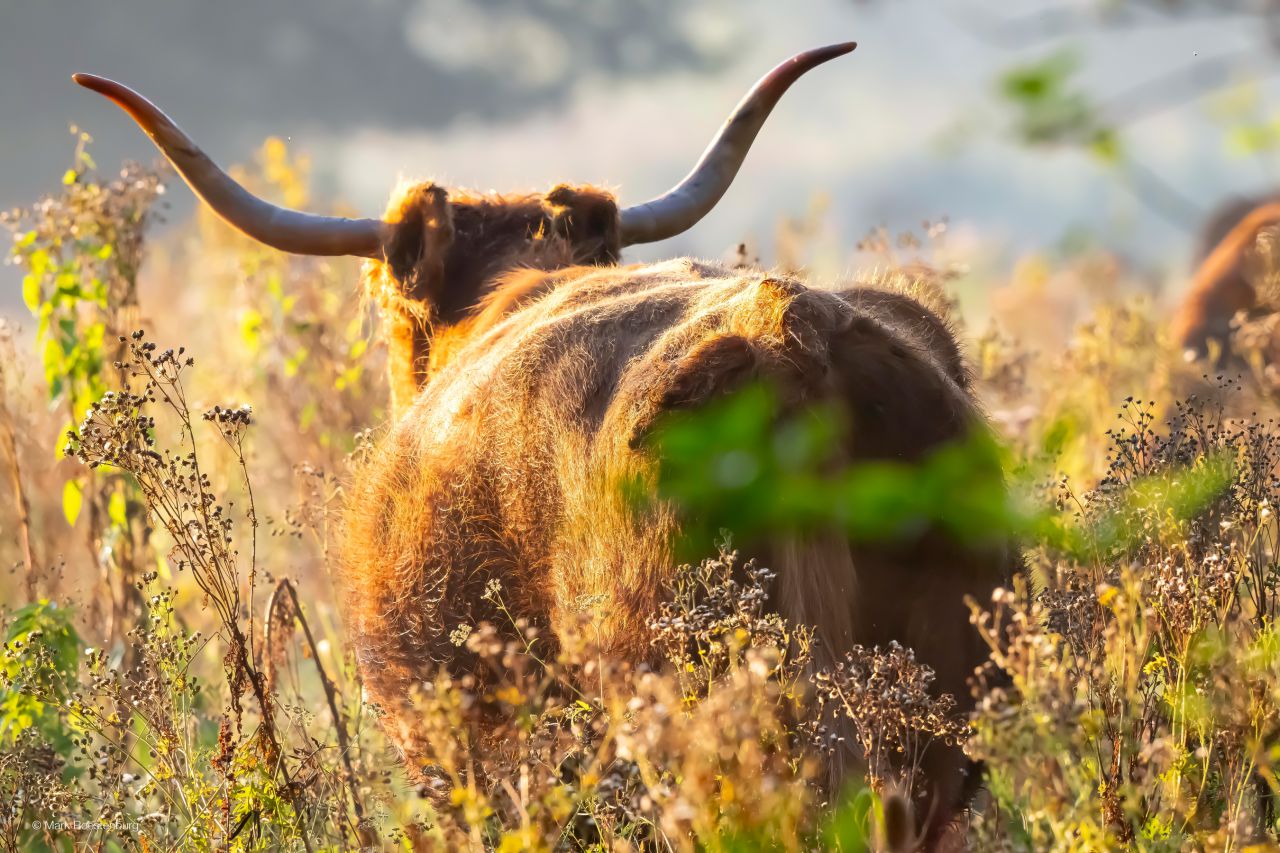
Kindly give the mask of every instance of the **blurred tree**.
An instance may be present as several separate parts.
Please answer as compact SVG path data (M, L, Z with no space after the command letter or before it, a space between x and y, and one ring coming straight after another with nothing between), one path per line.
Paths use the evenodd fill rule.
M590 78L638 77L677 73L727 60L736 18L672 0L600 3L583 0L379 0L358 4L343 0L296 0L201 2L197 0L115 0L108 4L48 0L37 3L5 3L1 58L6 78L22 83L0 87L0 114L22 117L21 126L5 136L5 158L24 165L0 186L0 207L33 197L62 164L63 149L47 142L62 135L69 121L85 119L86 100L66 79L75 70L93 71L131 83L174 111L175 117L212 152L245 151L269 134L287 136L292 129L338 133L357 127L404 129L440 127L458 119L512 118L554 105ZM113 121L97 130L97 151L110 163L135 139L133 129ZM730 7L723 2L712 4L723 13Z
M11 68L18 61L31 72L27 86L5 87L5 107L36 106L45 81L64 88L70 60L128 78L172 103L209 93L236 102L251 115L265 112L309 122L438 124L463 115L509 115L536 108L571 91L583 77L593 74L648 74L682 70L712 61L712 45L700 26L703 17L689 13L678 0L642 0L625 3L594 3L568 0L380 0L355 6L344 0L277 0L271 3L206 3L165 0L117 0L108 10L53 0L47 3L17 5L5 11L7 31L24 35L5 42Z
M1280 3L1275 0L1044 0L1014 5L998 0L962 0L949 10L959 25L984 42L1005 50L1037 50L1040 56L1011 66L999 79L999 97L1012 112L1014 134L1025 144L1036 146L1069 146L1081 149L1116 171L1148 206L1177 225L1198 229L1208 216L1208 207L1166 180L1126 146L1126 132L1136 121L1216 95L1222 98L1216 117L1223 123L1225 142L1238 154L1262 156L1280 151L1280 115L1270 116L1252 84L1280 69ZM1088 69L1077 47L1085 39L1130 33L1134 36L1177 25L1193 26L1206 32L1204 46L1180 65L1151 73L1139 68L1101 83L1086 79ZM1249 205L1228 206L1210 225L1209 241L1230 226ZM1243 39L1219 39L1224 26L1245 35Z

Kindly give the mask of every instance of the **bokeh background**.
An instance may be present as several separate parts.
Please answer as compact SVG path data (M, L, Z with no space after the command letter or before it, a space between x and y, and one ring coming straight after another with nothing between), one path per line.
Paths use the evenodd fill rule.
M764 132L736 185L713 216L677 241L633 253L638 258L684 253L716 257L746 237L768 249L779 216L804 216L821 200L833 254L882 224L896 231L948 216L952 244L986 273L1012 269L1027 253L1092 242L1140 265L1160 285L1182 281L1202 218L1228 195L1264 193L1276 184L1275 128L1265 109L1273 71L1269 4L1244 0L1032 0L1011 4L989 0L819 0L782 4L765 0L604 2L480 0L276 0L270 3L115 0L110 3L5 0L0 36L0 114L6 116L0 174L0 208L27 203L49 188L69 165L72 122L94 135L93 155L102 167L154 156L146 139L107 102L70 84L69 73L82 69L125 80L163 106L222 164L248 162L264 137L279 136L310 157L316 194L375 216L398 176L431 177L447 184L508 190L541 188L563 179L615 186L627 202L659 194L685 173L731 106L764 69L799 49L840 40L859 40L858 52L811 75L791 92ZM1031 69L1047 88L1041 101L1019 106L1002 83L1011 72ZM192 200L182 187L171 195L172 219L182 220ZM1118 147L1099 151L1089 140L1098 129L1115 130ZM4 287L0 307L9 316L23 312L14 286ZM852 262L844 256L825 258L835 274Z

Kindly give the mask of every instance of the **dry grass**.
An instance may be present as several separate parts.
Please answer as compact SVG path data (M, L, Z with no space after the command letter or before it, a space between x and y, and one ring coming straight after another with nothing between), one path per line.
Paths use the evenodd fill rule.
M11 218L36 329L0 336L0 535L6 634L0 669L0 848L339 849L394 847L436 849L910 849L914 771L931 741L960 742L987 767L989 786L963 831L980 850L1229 849L1277 842L1276 766L1280 759L1280 572L1275 551L1280 449L1265 329L1247 324L1251 368L1243 379L1203 380L1174 356L1144 285L1105 256L1027 259L1009 282L978 281L946 261L943 225L917 240L876 233L861 248L885 278L905 269L935 301L977 286L992 292L993 317L968 336L983 400L1008 443L1006 466L1022 502L994 520L1023 535L1027 570L990 602L971 602L975 630L992 648L972 720L959 719L909 648L858 649L837 669L811 675L811 633L770 613L773 573L729 548L680 573L652 627L664 669L626 669L597 655L588 625L550 646L519 619L456 627L452 639L473 654L480 676L422 684L420 739L431 747L431 779L412 785L392 759L344 644L332 593L332 549L345 476L386 417L382 361L349 264L281 257L244 242L200 216L168 247L146 247L143 227L155 216L158 181L141 168L103 182L79 155L61 194ZM831 797L821 787L821 754L837 750L835 718L848 722L869 769L869 788ZM305 168L273 142L244 179L295 206L305 204ZM784 225L781 261L793 268L812 260L817 221ZM501 615L505 591L486 592Z

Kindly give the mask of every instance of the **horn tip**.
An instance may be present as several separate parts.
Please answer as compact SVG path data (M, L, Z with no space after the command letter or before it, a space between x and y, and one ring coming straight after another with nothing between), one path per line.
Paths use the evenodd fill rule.
M857 41L849 41L831 45L817 50L827 58L833 58L851 53L858 47Z
M132 111L137 101L145 103L145 99L128 87L112 79L89 73L74 73L71 78L75 83L85 88L95 92L113 101L126 110Z
M111 80L94 74L80 72L72 75L72 81L79 85L88 89L102 93L114 83Z
M803 66L806 70L852 52L857 48L858 43L854 41L849 41L816 48L803 52L792 57L790 62Z

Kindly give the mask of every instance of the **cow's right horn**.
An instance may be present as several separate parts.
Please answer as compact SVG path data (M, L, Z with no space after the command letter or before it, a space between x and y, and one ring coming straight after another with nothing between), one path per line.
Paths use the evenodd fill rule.
M816 66L854 50L857 43L848 42L810 50L791 57L761 78L736 107L691 172L676 186L663 195L648 202L620 211L621 242L625 245L654 242L675 236L689 229L711 211L728 189L770 112L787 89L802 75Z
M304 255L380 257L386 227L380 220L318 216L276 206L253 195L215 164L164 112L138 93L115 81L89 74L74 74L73 81L111 99L135 120L183 177L193 191L229 224L256 240L285 252Z

